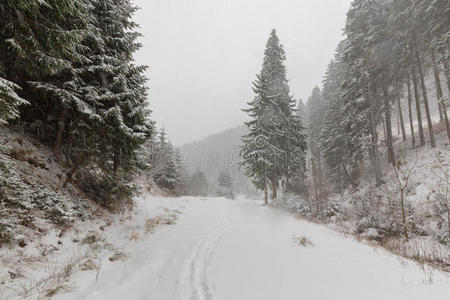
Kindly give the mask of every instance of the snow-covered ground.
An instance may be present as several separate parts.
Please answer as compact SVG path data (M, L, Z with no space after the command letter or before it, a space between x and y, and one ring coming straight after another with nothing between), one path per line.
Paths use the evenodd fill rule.
M262 206L260 202L241 199L237 201L223 199L171 198L144 197L138 200L139 214L144 221L146 215L154 215L156 211L174 211L180 214L175 225L161 227L153 234L142 240L127 247L129 258L119 263L105 263L98 272L94 270L75 273L76 290L57 294L54 299L198 299L257 300L272 299L393 299L397 300L450 299L450 278L444 273L424 271L414 263L399 258L382 250L355 241L320 225L311 224L274 209ZM301 238L308 238L313 245L301 246Z

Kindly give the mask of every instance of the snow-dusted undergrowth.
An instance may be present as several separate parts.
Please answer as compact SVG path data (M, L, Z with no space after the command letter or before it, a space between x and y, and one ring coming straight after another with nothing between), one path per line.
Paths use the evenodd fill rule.
M328 197L317 203L313 194L309 199L287 195L280 198L273 206L287 208L304 218L331 224L335 229L379 245L399 255L412 258L422 264L428 263L445 270L450 271L450 250L449 203L450 150L446 135L442 132L437 137L438 144L436 148L411 148L406 144L399 144L396 150L404 163L398 172L391 166L385 165L385 184L377 188L373 183L373 178L367 174L363 176L358 187L347 189L341 193L329 193ZM397 177L405 184L408 179L404 192L405 223L403 219L400 197L400 188ZM412 174L407 178L409 169Z
M130 210L126 208L120 212L112 213L87 197L76 185L69 185L64 189L62 184L67 169L55 162L49 149L30 138L4 127L0 136L0 299L18 299L50 296L75 288L74 278L78 272L101 272L103 265L128 259L127 249L136 242L146 238L160 226L175 223L177 213L155 209L153 215L144 210Z

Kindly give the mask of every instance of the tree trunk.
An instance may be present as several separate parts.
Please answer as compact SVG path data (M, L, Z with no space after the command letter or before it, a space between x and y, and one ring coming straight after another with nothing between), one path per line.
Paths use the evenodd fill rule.
M400 124L401 131L402 135L402 140L405 141L406 141L406 133L403 116L401 104L400 94L398 90L397 91L397 99L398 109L398 113ZM397 88L399 88L398 86Z
M412 100L411 87L410 78L409 74L407 74L407 78L408 98L408 109L410 125L411 137L412 141L412 145L414 148L415 144L415 135L413 122L412 107Z
M375 112L376 114L376 108L374 107L376 104L371 97L372 88L369 83L367 90L370 105L369 112L369 127L371 139L371 145L370 149L371 157L372 164L375 177L376 185L380 186L383 184L381 167L381 163L379 151L378 146L378 137L376 117ZM384 126L384 121L383 124Z
M386 121L385 123L384 118L382 124L383 129L383 133L384 141L387 141L386 126Z
M277 192L278 187L278 183L277 180L272 180L272 200L276 200L277 198L278 190Z
M431 117L430 112L428 99L424 76L421 59L417 48L417 43L416 38L414 33L415 46L414 44L414 46L416 61L419 73L420 80L422 89L422 93L423 97L427 120L429 133L430 137L431 146L432 148L436 147L435 136L434 138L433 126Z
M448 230L448 236L450 239L450 204L448 201L447 204L447 214Z
M408 233L406 221L406 214L404 202L404 189L402 188L400 188L400 199L401 201L402 217L404 229L404 234L407 241L408 239Z
M67 112L66 109L62 109L58 121L57 132L53 152L56 159L58 161L60 160L61 152L62 139L65 123L66 116Z
M341 194L343 189L343 186L341 178L342 177L341 174L341 167L339 164L337 172L337 189L339 194ZM343 161L342 163L344 163Z
M442 87L439 75L439 72L436 61L434 49L431 50L432 53L433 69L435 81L436 90L437 94L439 109L440 117L441 122L443 120L445 121L448 139L450 140L450 126L448 117L447 110L444 99Z
M384 86L383 91L384 95L384 110L385 114L386 130L386 142L388 153L388 162L392 164L395 162L395 156L393 144L392 126L391 119L391 106L389 97L388 86Z
M321 185L323 181L322 177L321 160L321 154L319 150L317 158L317 173L318 181L319 185Z
M353 179L351 175L349 173L346 167L344 162L342 160L342 165L344 172L348 178L351 183L354 189L355 188L359 185L353 180Z
M376 183L377 186L381 186L383 182L382 180L381 163L378 147L377 142L378 144L378 135L375 122L373 121L374 117L373 118L373 113L371 113L370 120L371 142L372 163L374 171Z
M63 185L64 189L66 187L68 183L72 181L72 177L79 168L81 167L85 160L85 156L82 155L81 157L77 159L77 160L70 170L66 175L66 178Z
M433 48L431 48L431 54L433 66L433 73L435 81L435 85L437 98L437 102L438 106L440 121L444 121L444 117L442 108L442 104L441 102L443 98L442 88L439 76L439 72L437 67L435 53Z
M47 130L45 125L47 121L43 118L41 121L41 126L39 127L40 131L40 133L42 141L47 141Z
M446 58L442 59L442 64L444 68L444 73L446 78L447 86L449 94L450 94L450 68L448 62ZM445 49L442 54L445 55Z
M420 96L418 90L418 85L416 71L414 67L411 68L411 69L414 91L416 106L416 110L418 122L419 131L420 145L422 148L425 144L425 140L423 128L421 111L420 102Z
M117 151L114 151L113 160L113 175L116 176L119 165L119 155Z
M443 107L443 110L444 118L446 125L448 139L450 140L450 123L448 115L447 109L444 105Z
M311 160L311 165L312 177L314 193L314 200L316 208L316 215L320 214L319 213L319 202L318 183L318 175L316 162L314 157L312 157Z
M267 183L265 181L264 190L264 200L265 204L263 205L267 206L269 204L268 193L267 187Z

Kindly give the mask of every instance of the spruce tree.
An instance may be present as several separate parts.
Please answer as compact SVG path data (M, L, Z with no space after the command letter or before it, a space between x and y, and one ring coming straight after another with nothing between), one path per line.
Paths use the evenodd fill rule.
M86 32L86 25L85 21L87 9L89 5L89 0L6 0L0 2L0 60L4 65L8 79L24 87L25 81L40 79L48 75L53 75L71 67L73 61L81 61L87 59L80 54L83 47L81 43Z
M270 184L272 192L272 200L277 198L280 181L284 179L288 184L294 176L300 177L304 174L306 143L301 121L296 114L295 102L290 94L284 63L286 57L284 49L280 42L275 30L272 30L266 46L262 70L254 84L255 99L248 103L250 108L243 110L249 114L251 120L245 123L249 129L249 134L243 137L243 145L241 150L242 164L245 168L247 173L253 180L257 188L263 190L265 194L265 203L268 204L268 188Z
M317 168L317 173L320 181L321 181L322 157L319 145L320 140L320 136L322 129L322 125L324 121L324 109L325 109L323 101L322 92L319 87L316 86L313 90L311 95L308 100L306 105L308 113L308 129L307 133L308 139L308 148L310 151L313 159L315 160Z
M347 137L352 136L354 128L345 125L349 124L345 111L343 93L343 86L345 79L346 66L343 60L344 51L346 46L345 41L339 44L333 60L329 65L323 81L323 91L322 95L323 101L323 120L319 140L319 146L324 159L324 165L331 182L335 182L335 187L340 191L349 182L355 185L352 175L352 170L360 164L364 157L364 148L361 140Z
M74 102L83 102L76 94L72 94L59 85L71 79L70 73L75 62L80 62L89 60L83 55L83 48L82 41L87 32L89 0L52 0L46 1L28 0L8 1L0 2L0 57L0 64L6 79L13 82L21 87L20 95L32 104L22 114L26 121L34 122L39 120L41 132L54 129L48 124L54 122L58 128L56 135L61 135L62 130L61 119L65 118L67 106L76 106L79 104ZM30 86L37 86L48 91L42 94L30 89ZM59 149L61 139L52 142ZM66 85L74 84L71 82Z
M233 184L231 176L229 172L230 171L223 171L219 173L217 180L217 184L218 188L217 192L218 196L225 197L234 200Z
M129 0L118 0L110 1L100 0L94 5L95 25L96 30L89 40L91 63L80 68L81 76L84 83L83 94L95 104L96 112L95 118L99 117L102 125L102 133L99 137L100 157L103 167L117 174L119 167L126 168L133 165L136 160L137 151L153 132L153 123L149 120L150 113L147 102L146 78L143 74L146 67L133 65L133 54L140 48L140 44L136 41L139 35L135 30L137 25L131 20L136 9Z
M156 146L156 154L154 158L153 167L153 175L155 183L160 187L170 191L174 192L180 183L180 160L177 156L175 149L167 139L166 132L164 128L162 128L159 133L158 140Z
M206 177L206 175L200 170L198 169L189 177L187 186L188 192L189 195L194 196L207 196L209 192L209 183Z
M381 58L382 44L380 43L381 35L378 35L379 21L377 20L382 10L377 1L359 0L354 0L347 15L345 31L347 35L343 59L346 66L343 96L344 114L345 112L344 126L350 129L345 137L345 142L354 145L356 149L367 149L371 160L377 185L382 184L380 153L378 146L378 126L383 120L384 113L386 124L390 126L390 102L387 84L387 79L377 61ZM387 141L389 152L389 161L393 158L392 138ZM361 160L362 155L358 150L350 159L354 161Z
M70 134L73 140L74 148L73 155L74 167L91 162L95 163L107 174L112 174L117 180L145 164L141 159L141 149L146 141L152 136L154 123L150 120L150 112L148 108L147 79L144 75L146 67L134 65L133 54L141 46L136 40L139 35L135 30L137 25L132 21L132 16L136 9L129 0L116 0L112 1L96 0L91 8L92 19L90 25L90 30L84 41L86 54L89 58L89 62L77 64L74 81L78 92L91 109L86 113L76 113L77 121L73 123Z

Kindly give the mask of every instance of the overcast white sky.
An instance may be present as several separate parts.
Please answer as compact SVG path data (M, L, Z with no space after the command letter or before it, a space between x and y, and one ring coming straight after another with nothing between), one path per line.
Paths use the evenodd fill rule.
M322 77L338 43L342 38L342 30L344 26L346 12L351 0L133 0L141 9L134 18L141 27L143 48L136 56L137 61L150 67L148 74L149 79L151 108L159 128L163 123L166 128L170 139L177 145L200 139L205 136L236 126L246 120L246 115L241 110L253 98L252 83L261 67L265 44L271 29L275 28L286 50L288 75L292 94L296 99L301 98L306 100L315 85L320 85Z

